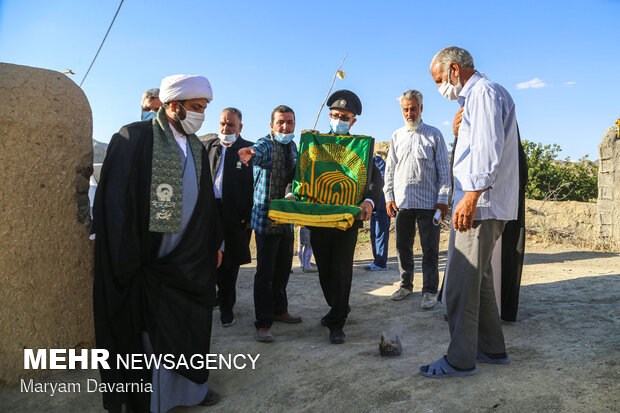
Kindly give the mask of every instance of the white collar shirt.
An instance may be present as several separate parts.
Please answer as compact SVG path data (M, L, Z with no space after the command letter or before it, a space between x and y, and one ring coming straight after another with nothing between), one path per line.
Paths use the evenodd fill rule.
M518 177L519 170L518 159L518 136L515 106L511 96L502 86L487 79L483 74L476 72L464 86L459 95L458 102L463 108L463 116L455 149L453 166L454 188L454 205L458 204L465 192L484 190L478 201L475 220L495 219L500 220L513 220L517 218L519 186Z
M450 190L450 169L448 151L441 132L436 128L421 122L415 131L409 131L406 125L398 129L392 135L386 163L384 193L386 202L394 201L399 209L419 209L434 210L437 204L448 204L448 197Z
M176 141L182 150L185 156L187 157L187 137L183 134L177 131L171 123L169 123L170 127L171 130Z
M220 143L221 147L222 147L221 156L218 169L215 177L213 187L216 199L222 199L222 193L223 173L225 158L226 154L227 146Z

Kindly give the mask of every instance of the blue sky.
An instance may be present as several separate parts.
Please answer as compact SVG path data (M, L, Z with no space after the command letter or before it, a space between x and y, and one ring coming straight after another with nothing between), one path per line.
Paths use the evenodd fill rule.
M433 55L444 46L456 45L471 51L477 69L505 87L515 99L522 138L546 144L557 143L563 148L561 156L575 159L587 154L594 160L604 131L620 117L620 0L560 1L380 1L335 2L331 1L260 2L126 0L99 56L83 86L93 113L93 137L106 143L121 126L139 119L141 94L148 88L157 87L164 76L181 73L205 75L214 88L214 100L207 110L205 123L198 134L216 132L220 111L226 106L237 106L244 114L244 138L254 140L268 132L270 111L279 104L289 104L297 113L297 131L311 127L336 69L345 53L350 53L343 67L347 78L336 81L334 90L345 88L355 91L363 102L363 111L352 132L374 136L379 141L388 140L393 131L404 124L396 98L408 88L419 89L424 95L423 121L440 129L449 143L452 139L451 122L459 105L440 96L428 70ZM0 0L0 61L63 71L70 68L77 74L71 78L79 85L116 11L119 1L61 0ZM317 129L328 130L328 116L323 110Z

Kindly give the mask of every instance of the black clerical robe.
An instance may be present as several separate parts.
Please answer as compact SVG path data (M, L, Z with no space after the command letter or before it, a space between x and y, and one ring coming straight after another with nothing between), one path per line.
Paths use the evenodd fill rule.
M110 351L110 370L100 369L102 381L108 383L150 383L152 373L148 370L130 370L117 367L116 354L145 353L141 338L141 331L147 331L155 354L183 355L189 360L192 354L209 354L212 310L215 299L217 252L223 237L213 193L212 182L206 151L202 150L202 162L198 198L188 226L179 244L167 255L156 258L163 234L149 231L151 172L153 144L153 127L151 121L128 124L112 137L102 169L94 205L94 223L96 236L93 296L96 346ZM125 403L136 412L148 411L150 393L103 393L104 408L119 412L121 403ZM193 370L181 368L175 371L195 382L204 383L208 377L208 369Z
M517 219L507 222L501 237L502 246L501 255L501 318L506 321L516 321L518 307L520 286L523 266L525 242L525 192L528 180L528 169L526 156L519 136L518 146L519 166L519 202Z

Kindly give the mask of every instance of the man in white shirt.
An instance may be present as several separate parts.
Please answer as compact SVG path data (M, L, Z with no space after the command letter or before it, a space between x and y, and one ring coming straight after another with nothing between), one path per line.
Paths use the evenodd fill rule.
M515 106L510 94L501 86L475 70L472 56L466 50L456 47L449 47L440 51L431 62L431 74L442 95L451 100L457 100L463 109L454 155L453 172L454 183L453 236L454 246L447 264L449 275L446 282L446 303L451 339L446 356L428 365L420 366L422 375L435 378L472 375L476 373L476 363L507 364L508 360L494 292L491 258L496 243L507 221L517 219L519 190L518 139Z
M448 195L450 188L450 175L448 153L442 134L438 129L422 123L423 98L421 92L414 90L408 90L399 99L406 125L393 132L387 159L384 191L388 216L395 217L396 243L401 281L400 287L392 296L392 300L399 301L412 294L414 267L413 246L415 235L415 226L417 221L423 253L422 265L423 281L421 308L431 309L437 304L438 270L438 260L440 228L432 222L435 212L439 209L442 219L448 210Z

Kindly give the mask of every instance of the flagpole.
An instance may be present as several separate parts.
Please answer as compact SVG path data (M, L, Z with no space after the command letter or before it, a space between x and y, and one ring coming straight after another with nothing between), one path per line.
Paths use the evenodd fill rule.
M329 90L320 108L318 113L314 124L312 129L316 131L316 126L323 108L330 94L332 89L335 82L336 77L338 77L342 80L345 76L345 73L340 70L342 67L347 56L348 56L348 52L346 52L345 56L344 56L340 65L337 70L334 74Z

